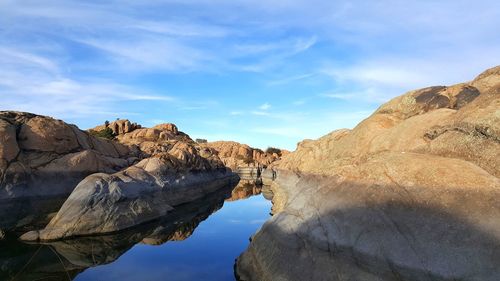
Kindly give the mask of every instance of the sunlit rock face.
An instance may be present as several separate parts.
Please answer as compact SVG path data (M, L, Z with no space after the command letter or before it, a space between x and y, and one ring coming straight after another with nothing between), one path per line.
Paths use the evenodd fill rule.
M91 129L88 130L91 131L97 132L105 130L107 128L111 129L112 133L115 135L122 135L133 131L141 128L141 125L139 125L135 123L133 123L126 119L120 119L122 120L117 120L110 123L109 122L105 124L97 126Z
M175 206L198 198L236 179L236 175L227 169L214 150L201 146L171 123L161 124L151 128L144 128L127 120L118 120L93 129L88 132L79 130L76 126L48 117L16 112L0 112L0 201L13 208L9 217L1 222L0 226L12 230L30 230L36 225L51 220L43 232L34 231L24 237L29 240L44 239L58 239L78 235L114 232L163 216ZM64 205L60 203L44 207L40 204L25 203L25 198L52 200L67 199ZM104 129L111 129L111 133L97 134Z
M28 113L3 111L0 116L0 200L27 197L35 197L68 196L81 179L92 173L101 172L113 173L129 165L129 158L135 156L136 151L127 146L104 139L92 136L86 132L79 130L77 127L49 117L36 115Z
M238 167L248 167L267 166L279 159L288 152L285 150L280 150L280 153L267 153L259 149L253 148L247 145L231 141L217 141L215 142L203 143L202 146L213 149L226 166L235 171L236 171Z
M300 143L296 150L272 165L278 176L272 184L274 215L254 237L249 248L237 261L237 274L243 280L500 280L500 220L500 110L500 66L484 72L471 82L445 87L432 87L409 92L388 102L353 129L335 131L317 140L307 140Z

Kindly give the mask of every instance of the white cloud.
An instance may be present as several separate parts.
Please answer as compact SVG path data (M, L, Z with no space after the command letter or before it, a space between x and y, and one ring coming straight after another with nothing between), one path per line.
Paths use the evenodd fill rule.
M270 109L271 107L271 105L270 104L266 102L267 103L265 103L260 106L259 107L260 110L265 110L263 111Z
M271 86L278 85L289 84L289 83L298 81L306 79L312 77L316 75L315 73L307 73L305 74L301 74L279 79L278 80L274 80L269 82L268 85L273 85Z
M19 110L54 116L61 118L70 118L101 115L111 116L121 114L131 115L135 114L122 109L116 105L126 101L144 101L171 102L175 100L172 96L154 94L137 88L110 81L92 79L84 80L74 79L66 75L61 71L62 67L54 60L27 52L19 50L15 51L5 48L1 48L0 63L3 67L0 71L0 84L1 106L2 110Z
M266 111L251 111L251 114L259 116L269 116L272 114Z

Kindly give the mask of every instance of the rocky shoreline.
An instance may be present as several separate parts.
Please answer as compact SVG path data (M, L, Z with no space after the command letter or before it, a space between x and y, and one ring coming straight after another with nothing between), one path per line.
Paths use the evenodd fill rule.
M235 271L239 280L251 281L310 280L419 280L476 280L487 281L500 280L500 223L497 219L500 215L500 141L500 66L486 71L470 82L447 87L441 86L412 91L381 106L376 112L353 129L335 131L317 140L307 140L299 143L297 150L271 165L271 170L264 172L264 183L270 184L273 192L273 216L254 236L248 249L237 260Z
M117 232L160 218L176 210L176 206L195 200L239 180L236 163L254 167L259 166L263 160L268 164L280 157L233 142L197 143L171 123L161 124L148 129L127 120L119 120L96 127L87 131L82 131L75 126L53 118L20 112L2 111L0 115L0 192L1 210L8 208L2 215L1 228L13 232L26 232L20 239L28 241L49 241L89 235L99 235Z

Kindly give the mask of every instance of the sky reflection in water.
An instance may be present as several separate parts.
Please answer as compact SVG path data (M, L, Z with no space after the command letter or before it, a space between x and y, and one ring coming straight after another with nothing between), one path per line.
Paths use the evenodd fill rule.
M76 281L99 280L204 280L234 280L233 266L235 259L248 245L250 236L255 233L269 216L271 202L264 199L262 195L258 195L242 200L224 202L224 206L200 224L189 238L183 241L171 241L158 246L138 244L133 247L114 262L110 264L89 268L75 278Z

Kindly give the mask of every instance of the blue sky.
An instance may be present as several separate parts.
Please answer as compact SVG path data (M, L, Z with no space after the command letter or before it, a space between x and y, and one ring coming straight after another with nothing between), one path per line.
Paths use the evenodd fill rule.
M317 138L335 129L352 127L368 115L382 103L409 90L430 85L455 83L469 80L484 69L500 64L500 2L487 0L469 1L356 1L278 0L272 1L228 0L77 1L65 0L42 1L0 0L0 110L18 110L53 116L75 124L84 129L118 118L126 118L147 126L171 121L194 138L206 138L210 140L234 140L262 148L273 146L294 149L297 142L305 138Z

